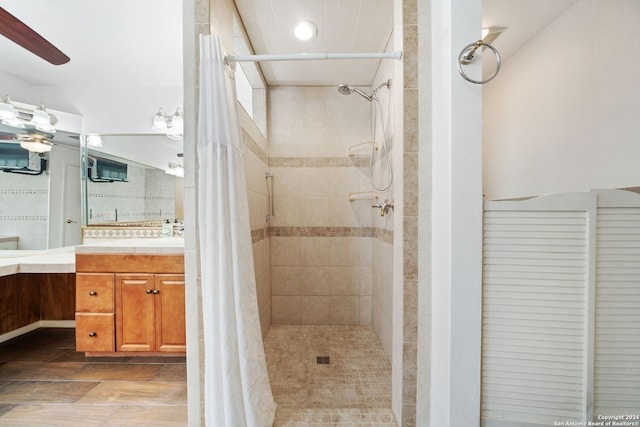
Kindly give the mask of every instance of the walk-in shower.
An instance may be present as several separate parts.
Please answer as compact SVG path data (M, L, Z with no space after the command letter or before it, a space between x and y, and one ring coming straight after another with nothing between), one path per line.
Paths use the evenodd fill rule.
M386 191L391 187L393 180L393 172L388 131L383 112L381 103L377 95L378 90L384 87L390 88L391 80L389 79L376 87L369 95L359 88L345 84L339 84L338 91L344 95L349 95L356 93L372 103L372 146L370 155L369 170L369 177L371 185L375 190L382 191ZM376 135L378 115L382 131L382 153L381 162L386 165L387 175L387 180L381 185L377 185L374 179L374 167L376 147L377 147Z

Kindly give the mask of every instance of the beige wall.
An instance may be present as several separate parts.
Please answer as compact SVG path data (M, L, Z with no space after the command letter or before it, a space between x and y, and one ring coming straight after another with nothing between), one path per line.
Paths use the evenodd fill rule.
M371 206L373 200L349 201L349 193L369 190L365 157L348 157L349 146L370 140L370 103L356 95L346 96L339 94L336 87L309 87L277 86L269 89L270 125L269 153L270 171L274 173L275 217L271 224L271 240L272 320L274 324L370 324L372 303L371 270L372 251Z
M393 316L393 233L395 212L390 212L384 216L380 216L380 209L371 210L372 224L375 230L372 246L372 324L377 335L389 360L392 358ZM386 127L390 160L398 156L402 156L402 145L395 139L393 107L394 102L398 102L392 94L403 84L394 78L394 71L395 61L382 61L380 66L373 80L373 88L390 79L394 90L385 87L378 89L377 94L380 104L376 121L376 140L380 148L374 157L374 182L378 188L384 188L388 182L387 160L383 151L384 132L382 127L383 121ZM394 191L399 181L397 177L388 190L379 192L378 200L381 204L385 200L394 201ZM393 45L389 44L386 51L393 52ZM400 175L401 171L395 170L395 175Z
M266 218L269 208L269 199L265 174L268 170L268 141L261 133L253 121L240 105L238 105L240 120L242 129L243 151L248 198L250 223L253 247L254 266L259 314L262 334L263 338L267 333L271 324L271 289L270 240L267 228L268 224Z

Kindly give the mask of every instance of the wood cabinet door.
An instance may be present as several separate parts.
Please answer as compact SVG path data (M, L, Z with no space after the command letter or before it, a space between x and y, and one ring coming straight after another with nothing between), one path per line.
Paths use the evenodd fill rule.
M114 313L114 275L111 273L76 273L76 312L87 312Z
M76 313L76 351L81 352L114 352L114 313Z
M186 352L185 298L185 280L183 275L155 274L155 289L158 293L155 295L156 311L156 351L173 352Z
M117 351L155 351L154 296L154 274L116 274L116 345Z

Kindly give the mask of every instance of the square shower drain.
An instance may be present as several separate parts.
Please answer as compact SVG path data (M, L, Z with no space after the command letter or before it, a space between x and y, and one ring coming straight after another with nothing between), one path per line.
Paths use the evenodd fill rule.
M330 357L328 356L317 356L317 364L330 364Z

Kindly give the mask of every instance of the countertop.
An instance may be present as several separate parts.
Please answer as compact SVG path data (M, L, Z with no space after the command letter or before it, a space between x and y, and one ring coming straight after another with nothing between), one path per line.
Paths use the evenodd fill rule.
M45 250L0 250L0 276L5 276L20 273L75 273L75 254L74 247L61 248Z
M0 277L20 273L75 273L75 253L84 254L97 253L101 254L110 253L162 254L184 254L184 239L179 237L166 238L128 239L98 242L85 245L43 250L0 250Z

